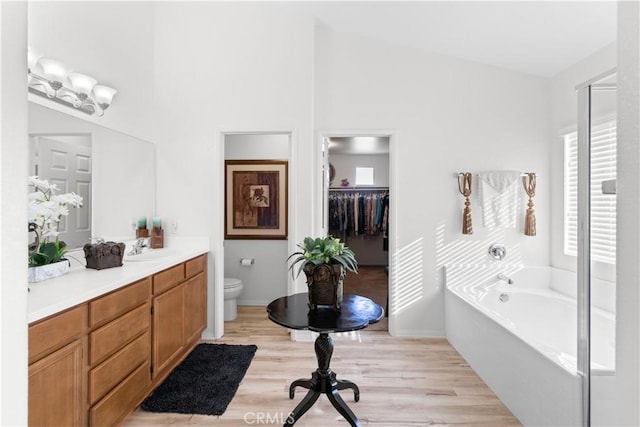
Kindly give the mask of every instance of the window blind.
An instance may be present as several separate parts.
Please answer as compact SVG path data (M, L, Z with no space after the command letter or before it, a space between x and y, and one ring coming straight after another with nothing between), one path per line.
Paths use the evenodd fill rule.
M593 260L614 264L616 259L616 197L612 195L606 195L602 193L601 186L602 180L616 179L616 121L611 121L600 125L592 127L591 158L591 255ZM564 180L565 195L564 206L565 213L564 230L564 252L568 255L577 255L577 170L578 162L577 133L573 132L564 136L565 163Z

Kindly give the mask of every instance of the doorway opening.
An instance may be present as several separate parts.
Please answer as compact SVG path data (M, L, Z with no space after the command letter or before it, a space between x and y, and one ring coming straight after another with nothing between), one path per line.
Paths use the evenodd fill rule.
M328 175L326 182L325 207L325 229L328 235L340 238L357 256L359 274L347 274L344 283L344 292L368 297L385 308L385 313L389 312L389 254L390 166L389 151L391 135L374 136L373 135L340 135L323 137L323 145L327 154L325 162ZM370 326L370 330L389 330L388 318L385 314L384 319L378 323Z
M265 306L276 298L288 294L288 272L284 263L290 251L287 204L289 193L286 162L290 162L293 133L288 131L248 131L244 132L223 132L223 162L245 163L254 165L240 173L243 167L230 165L228 174L226 165L222 182L225 189L234 182L228 182L229 177L236 174L242 177L242 187L247 188L256 187L261 191L262 199L282 201L251 206L248 208L250 221L243 217L237 217L230 199L224 201L225 211L223 218L225 231L222 252L223 274L215 277L223 284L222 289L224 322L241 321L244 314L244 306ZM233 235L226 227L238 223L238 229L253 230L245 233ZM284 237L266 233L260 234L265 230L272 231L274 225L283 229ZM280 213L270 218L272 206L279 206ZM274 176L274 171L283 169L285 173ZM280 182L282 187L274 186L272 182ZM272 162L279 162L285 165L274 166ZM264 220L269 224L261 224ZM264 230L259 227L265 225Z

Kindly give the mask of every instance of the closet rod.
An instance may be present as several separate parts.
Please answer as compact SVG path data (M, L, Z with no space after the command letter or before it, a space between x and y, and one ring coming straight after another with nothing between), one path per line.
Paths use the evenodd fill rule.
M464 173L456 173L455 175L454 173L454 178L457 178L464 175ZM520 176L523 177L528 176L527 173L521 173ZM539 179L540 175L539 174L535 173L536 177L538 177ZM480 176L476 173L472 174L477 177L478 176Z
M390 187L351 187L343 188L339 187L337 188L329 188L329 191L334 191L338 192L345 191L355 191L353 192L362 191L388 191Z

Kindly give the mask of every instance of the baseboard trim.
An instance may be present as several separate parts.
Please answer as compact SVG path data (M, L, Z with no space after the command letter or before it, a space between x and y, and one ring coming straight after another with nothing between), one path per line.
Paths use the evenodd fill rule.
M243 300L239 299L237 302L238 307L239 306L265 306L265 307L272 301L260 300Z

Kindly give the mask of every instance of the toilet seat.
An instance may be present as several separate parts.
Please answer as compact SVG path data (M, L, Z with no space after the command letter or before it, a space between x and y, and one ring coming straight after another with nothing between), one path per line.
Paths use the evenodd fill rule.
M242 282L240 279L234 278L224 278L224 289L233 289L242 286Z

